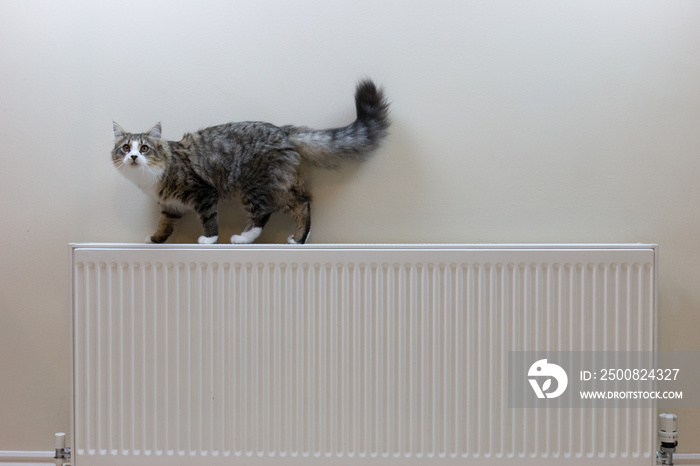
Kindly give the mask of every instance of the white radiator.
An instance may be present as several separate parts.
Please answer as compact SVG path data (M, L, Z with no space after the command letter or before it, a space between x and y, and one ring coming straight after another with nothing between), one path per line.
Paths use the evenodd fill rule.
M655 448L654 409L515 409L508 406L508 356L510 351L651 351L655 350L656 249L653 245L533 246L278 246L121 245L71 244L73 368L72 437L73 465L328 465L375 464L379 465L550 464L609 464L652 465Z

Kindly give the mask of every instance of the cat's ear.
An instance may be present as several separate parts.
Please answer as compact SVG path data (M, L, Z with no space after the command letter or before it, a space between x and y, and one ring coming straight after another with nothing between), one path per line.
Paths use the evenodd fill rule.
M149 137L157 140L161 138L161 124L162 123L158 122L150 130L148 134Z
M115 139L120 139L127 135L126 131L123 130L120 125L113 121L113 127L114 135Z

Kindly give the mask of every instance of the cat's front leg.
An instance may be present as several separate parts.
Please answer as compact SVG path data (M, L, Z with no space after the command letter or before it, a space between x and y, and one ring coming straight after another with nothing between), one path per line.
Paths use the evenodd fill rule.
M146 238L146 242L153 243L162 243L167 240L174 230L174 226L177 220L183 216L180 213L164 209L161 212L157 231L152 235Z
M218 240L218 229L217 206L216 201L199 204L201 205L196 206L196 210L200 218L204 231L204 235L198 238L198 244L215 244Z

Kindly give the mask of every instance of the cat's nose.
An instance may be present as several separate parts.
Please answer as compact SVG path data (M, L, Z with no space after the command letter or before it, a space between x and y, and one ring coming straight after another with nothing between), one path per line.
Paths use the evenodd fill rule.
M132 160L133 160L135 163L138 157L137 155L131 155Z

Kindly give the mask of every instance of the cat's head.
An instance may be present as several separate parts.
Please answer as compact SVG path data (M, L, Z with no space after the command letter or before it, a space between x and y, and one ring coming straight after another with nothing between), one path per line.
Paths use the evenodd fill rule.
M134 180L138 178L149 177L156 181L160 179L164 171L167 160L165 147L161 140L161 126L159 122L147 132L134 134L126 132L117 123L113 121L115 144L112 153L112 161L116 168L129 178Z

